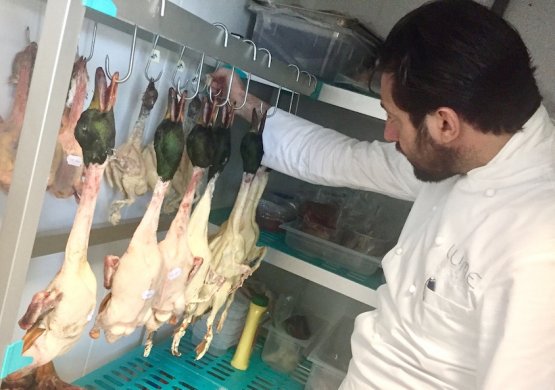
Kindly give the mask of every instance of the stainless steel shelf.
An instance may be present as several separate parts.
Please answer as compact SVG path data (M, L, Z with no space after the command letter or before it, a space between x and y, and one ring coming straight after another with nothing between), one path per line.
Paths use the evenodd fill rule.
M379 99L359 93L341 88L328 84L324 83L315 99L319 101L337 106L355 112L375 118L383 120L386 120L386 111L381 107ZM260 77L253 77L252 80L259 83L277 88L280 86L272 82ZM283 88L284 91L291 92L288 88Z
M316 100L327 103L382 120L386 120L386 111L381 107L379 99L361 94L334 86L328 84L324 84Z

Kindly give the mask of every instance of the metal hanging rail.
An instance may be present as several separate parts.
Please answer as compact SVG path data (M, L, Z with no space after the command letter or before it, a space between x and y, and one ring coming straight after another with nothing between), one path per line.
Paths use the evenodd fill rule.
M316 83L309 83L310 78L303 78L297 81L297 73L286 64L272 58L271 67L267 66L267 54L261 53L253 60L253 46L249 43L231 36L226 40L228 45L224 46L225 32L220 28L209 23L195 15L181 8L170 2L166 2L164 16L162 16L159 8L152 11L152 1L146 0L116 0L117 15L113 17L87 7L85 17L128 34L133 34L134 26L138 26L138 38L151 41L153 35L159 35L158 46L179 53L183 45L205 55L229 64L276 84L304 95L311 95L316 87Z

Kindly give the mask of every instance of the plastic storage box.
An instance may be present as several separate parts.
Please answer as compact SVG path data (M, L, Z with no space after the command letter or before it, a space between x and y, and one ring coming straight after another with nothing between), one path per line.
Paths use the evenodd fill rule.
M298 229L299 223L296 221L281 225L286 232L285 240L287 245L304 253L310 256L317 257L325 261L355 272L360 274L369 276L375 273L381 264L380 258L364 254L337 244L303 232Z
M337 390L346 374L351 356L350 340L353 329L354 319L347 317L343 317L333 328L328 334L324 334L320 341L308 357L308 360L312 362L312 366L309 377L305 386L305 390Z
M258 47L263 47L268 49L274 57L288 64L295 64L302 70L308 71L324 81L331 82L350 80L354 81L353 86L358 82L367 90L369 72L375 61L377 52L376 47L358 33L349 28L342 27L342 18L335 15L298 8L286 7L273 8L256 5L252 5L248 8L256 14L256 21L253 33L253 39Z
M293 372L303 357L306 357L315 343L320 333L327 325L325 321L315 316L307 315L308 324L311 334L309 338L305 340L298 339L288 334L283 326L268 325L264 326L268 329L268 334L262 352L262 360L272 368L277 371L288 373Z

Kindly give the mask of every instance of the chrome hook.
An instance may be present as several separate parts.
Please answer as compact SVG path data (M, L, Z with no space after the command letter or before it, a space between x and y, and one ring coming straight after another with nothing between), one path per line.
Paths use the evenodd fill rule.
M270 107L266 112L266 116L269 117L273 116L277 111L277 108L282 90L282 89L281 85L278 90L278 92L275 105ZM274 108L274 111L271 113L269 113L272 108ZM262 102L261 104L261 112L262 110Z
M217 22L218 23L213 23L213 25L222 29L223 29L224 33L225 33L224 40L224 47L226 47L227 49L229 32L227 28L224 24Z
M154 54L154 50L156 49L158 43L159 35L156 35L154 39L153 47L149 56L147 62L144 72L145 76L148 81L156 82L160 80L161 77L163 72L161 70L159 74L156 78L154 78L150 77L148 73L152 59Z
M182 95L185 90L186 87L189 82L189 80L186 80L185 84L183 88L183 92L180 85L181 81L182 80L178 79L177 84L178 85L173 85L173 86L176 91L178 95Z
M171 79L172 85L175 87L173 88L178 88L175 86L179 86L179 79L178 79L177 83L175 79L178 70L182 64L180 64L183 57L186 47L187 46L183 45L178 59L177 64L173 72Z
M298 96L297 99L297 105L296 110L298 107L298 102L300 98L300 94L296 93L297 92L292 91L292 93L290 101L289 108L288 112L291 113L293 101L296 94ZM296 111L295 112L296 114Z
M135 25L131 50L129 62L129 67L127 75L121 79L116 81L118 83L123 83L128 80L132 72L133 68L135 49L136 45L137 29L137 25ZM109 70L109 57L110 56L106 55L105 62L105 66L107 75L110 80L112 80L112 76Z
M292 68L296 69L297 73L296 81L298 82L299 80L301 71L300 70L298 66L293 64L289 64L288 67L294 67Z
M197 80L197 83L196 90L193 96L189 97L184 97L185 100L191 100L195 98L198 95L200 87L201 80L202 70L204 63L205 54L203 51L201 58L198 68L196 76Z
M93 29L92 41L89 55L85 60L85 62L89 62L92 58L94 53L95 44L97 29L97 24L95 21Z
M243 43L244 42L251 45L253 49L253 61L256 61L257 57L257 48L255 43L251 40L247 39L243 39Z
M267 53L268 63L267 62L267 67L270 68L271 66L272 56L269 50L265 48L258 48L258 51L262 51Z
M230 100L229 100L231 92L231 89L234 77L235 71L235 66L233 66L231 70L231 74L227 90L227 93L225 101L221 104L213 103L218 107L222 107L226 104L230 103ZM213 102L211 88L209 85L209 97L211 102Z
M251 77L251 73L249 71L247 78L247 83L246 83L244 99L242 103L239 107L233 107L234 110L238 110L243 108L245 105L247 100L248 92L250 84ZM261 110L262 112L262 109Z
M233 107L234 110L238 110L243 108L245 105L247 100L249 87L252 74L249 72L248 74L247 81L245 89L245 93L243 102L242 103L239 107ZM253 47L253 56L252 60L256 62L256 54L257 52L256 45L253 41L246 39L242 40L249 44Z
M309 76L314 79L315 84L319 83L318 82L317 77L314 75L310 73L309 72ZM310 84L309 85L310 87Z
M298 66L293 64L289 64L288 67L294 67L292 68L296 69L297 73L296 81L299 82L299 80L301 72ZM289 108L288 112L291 113L294 97L296 93L292 89L292 93L290 101ZM307 71L306 73L308 73ZM298 100L297 101L298 103Z
M310 88L312 81L312 75L308 72L303 70L299 73L304 74L308 77L308 85Z

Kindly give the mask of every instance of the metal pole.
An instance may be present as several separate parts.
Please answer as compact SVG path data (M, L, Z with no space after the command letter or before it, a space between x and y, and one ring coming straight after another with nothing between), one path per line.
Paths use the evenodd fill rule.
M20 141L16 158L13 178L7 200L3 225L0 232L0 367L3 361L7 345L11 343L22 293L45 194L46 186L70 79L76 49L85 11L81 1L69 0L48 0L46 6L38 49Z

